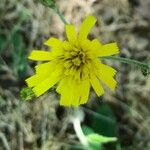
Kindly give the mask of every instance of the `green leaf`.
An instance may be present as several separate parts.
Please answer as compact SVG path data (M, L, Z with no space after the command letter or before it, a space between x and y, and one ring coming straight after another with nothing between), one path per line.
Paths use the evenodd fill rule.
M82 127L83 132L86 136L89 142L89 150L100 150L102 149L102 145L105 143L112 142L114 142L118 139L115 137L106 137L95 133L93 129L85 125Z
M27 20L28 18L29 20L29 18L32 14L31 13L28 9L24 8L23 9L19 14L20 19L20 23Z
M117 129L116 131L117 125L115 115L114 116L113 112L111 108L108 104L103 104L101 105L100 105L96 111L100 116L99 117L93 116L92 115L91 122L92 124L91 125L92 129L97 133L101 135L107 136L110 137L116 137L117 135Z
M87 136L88 141L90 142L94 142L102 144L105 143L112 142L116 142L117 140L117 138L115 137L108 137L97 134L91 134Z
M20 31L15 31L15 29L12 29L12 35L11 36L12 42L14 49L15 52L19 52L21 50L19 49L23 47L23 42L22 35L18 32Z
M84 134L87 135L94 133L94 130L91 128L85 125L83 125L82 128Z
M12 31L12 32L11 36L13 48L13 65L14 71L17 76L19 79L23 79L26 75L27 73L28 63L26 57L25 44L24 46L23 38L20 32L15 30L14 28Z
M100 143L92 142L91 140L89 147L91 148L88 150L102 150L102 145Z

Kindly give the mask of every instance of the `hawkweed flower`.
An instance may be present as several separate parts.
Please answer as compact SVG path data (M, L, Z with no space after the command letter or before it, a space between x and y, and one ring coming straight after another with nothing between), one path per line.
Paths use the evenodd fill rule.
M94 25L96 20L92 15L88 15L85 19L81 25L78 33L76 33L75 25L68 24L65 26L67 38L65 41L61 41L55 38L51 38L47 40L44 44L52 48L50 51L38 50L33 50L28 58L32 60L41 61L46 61L45 63L39 64L35 67L35 74L27 79L26 80L27 85L31 88L37 97L41 95L51 88L52 86L57 85L56 90L60 95L60 105L69 106L76 106L87 103L91 87L92 87L97 95L100 96L104 94L104 90L102 86L103 83L111 89L114 90L117 83L114 77L117 71L111 67L106 65L101 62L100 57L104 57L116 54L120 51L119 50L116 43L111 43L103 45L96 39L90 41L87 37L89 32Z

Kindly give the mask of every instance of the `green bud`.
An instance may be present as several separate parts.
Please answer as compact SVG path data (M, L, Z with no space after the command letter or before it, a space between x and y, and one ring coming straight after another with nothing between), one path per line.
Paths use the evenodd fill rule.
M55 1L53 0L39 0L41 3L47 7L49 7L53 9L55 8Z
M35 95L31 88L25 87L27 88L23 88L20 93L20 98L21 96L22 100L29 101L27 100L31 100L36 97L35 96Z

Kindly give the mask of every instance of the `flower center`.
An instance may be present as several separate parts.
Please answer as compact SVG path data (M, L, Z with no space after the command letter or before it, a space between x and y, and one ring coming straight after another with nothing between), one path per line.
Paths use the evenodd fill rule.
M85 63L85 53L82 51L77 51L79 52L75 52L72 56L71 61L74 66L80 66Z
M80 80L82 77L85 71L83 71L86 65L90 60L91 62L90 54L89 56L88 51L84 50L81 48L71 47L73 48L69 50L65 50L63 56L62 56L64 68L65 69L64 72L65 75L70 75L75 79Z
M80 49L73 47L72 50L66 51L65 50L64 56L64 60L66 65L65 66L66 68L70 68L71 66L77 68L78 68L85 64L87 59L87 55L85 51L80 48Z

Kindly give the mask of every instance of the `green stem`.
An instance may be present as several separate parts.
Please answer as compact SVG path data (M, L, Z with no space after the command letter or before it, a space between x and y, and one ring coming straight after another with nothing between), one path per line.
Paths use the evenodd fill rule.
M138 67L142 70L143 74L147 74L145 75L149 74L150 70L150 64L145 63L132 59L120 57L114 56L108 56L106 57L101 57L99 58L106 60L104 59L108 60L106 59L111 60L117 61L127 64L134 65Z
M102 59L108 59L117 61L128 64L138 66L136 67L144 68L148 68L149 67L148 64L140 62L139 61L127 58L120 57L114 56L109 56L107 57L99 57Z
M48 7L54 10L55 13L60 17L61 21L65 24L67 24L67 22L64 16L60 11L56 3L55 4L55 0L39 0L41 3L47 7Z
M68 24L64 16L60 11L56 4L55 5L55 6L53 10L54 10L56 14L60 17L61 21L65 24Z

